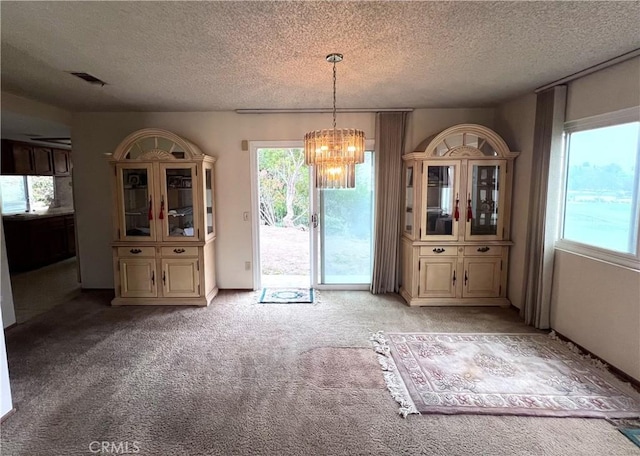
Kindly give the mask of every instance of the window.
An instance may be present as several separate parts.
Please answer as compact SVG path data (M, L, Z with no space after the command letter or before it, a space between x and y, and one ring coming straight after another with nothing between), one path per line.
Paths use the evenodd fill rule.
M54 176L0 176L0 193L2 197L2 213L7 214L34 211L46 210L54 200L55 193Z
M632 258L636 261L632 266L637 266L640 257L638 242L639 229L640 147L640 123L636 109L634 113L607 115L583 121L568 122L565 127L565 143L566 165L563 220L561 233L562 247L574 245L575 249L592 256L608 260L613 256Z

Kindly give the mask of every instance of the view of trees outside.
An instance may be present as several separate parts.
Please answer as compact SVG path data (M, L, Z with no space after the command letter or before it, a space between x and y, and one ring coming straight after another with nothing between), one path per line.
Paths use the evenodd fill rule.
M260 149L258 165L260 196L260 234L261 266L263 275L309 275L310 256L309 247L309 182L310 174L309 169L304 163L304 149ZM371 153L366 153L366 162L356 166L356 189L323 189L321 196L323 237L320 241L322 251L322 270L327 283L368 283L370 279L371 255L373 187L372 158Z
M49 176L28 176L27 180L28 182L30 204L32 210L41 210L46 209L50 206L54 199L54 178Z
M260 210L260 253L262 274L267 276L274 275L290 275L310 277L310 252L308 226L309 220L309 169L304 163L304 149L260 149L258 157L258 170Z
M638 189L636 177L637 167L639 122L576 132L570 135L564 231L563 235L565 239L622 252L632 253L635 249L636 217Z
M304 153L302 149L261 149L259 157L260 212L261 223L268 226L293 227L299 224L308 225L309 211L309 175L308 168L304 163Z
M6 176L0 176L0 191L2 195L2 212L6 214L37 210L44 210L48 208L54 200L55 195L54 186L54 176L25 176Z

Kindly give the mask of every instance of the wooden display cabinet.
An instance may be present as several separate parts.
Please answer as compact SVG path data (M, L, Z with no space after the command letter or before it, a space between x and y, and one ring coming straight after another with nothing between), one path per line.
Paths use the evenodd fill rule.
M168 131L153 129L145 129L131 134L118 147L111 158L113 190L116 195L113 212L114 228L112 245L116 296L112 305L208 305L218 292L215 274L215 236L214 185L213 175L215 158L205 155L192 143Z
M510 151L505 142L493 131L480 125L462 124L450 128L422 143L415 152L404 155L404 228L401 240L401 294L409 305L509 305L506 293L508 256L510 245L510 213L513 164L519 153Z

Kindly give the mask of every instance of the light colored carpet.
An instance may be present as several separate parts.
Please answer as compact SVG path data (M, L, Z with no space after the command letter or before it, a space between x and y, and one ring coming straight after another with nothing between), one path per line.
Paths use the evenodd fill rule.
M397 413L397 405L386 389L369 340L370 331L421 332L529 332L513 310L496 308L409 308L396 296L373 296L366 292L323 292L322 306L255 306L255 292L222 291L209 308L107 307L111 293L83 293L80 297L7 332L10 373L17 412L2 424L2 455L88 455L91 441L137 442L141 455L360 455L638 455L638 449L609 423L599 419L456 415L413 416L403 420Z
M76 256L62 261L31 271L11 275L12 290L17 323L21 324L49 310L58 305L68 301L79 295L81 290L78 280L78 274L77 270L78 264Z

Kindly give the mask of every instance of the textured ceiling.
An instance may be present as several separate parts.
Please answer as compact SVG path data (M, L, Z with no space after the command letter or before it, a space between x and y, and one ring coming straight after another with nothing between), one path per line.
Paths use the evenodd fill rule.
M258 108L281 109L327 108L331 106L331 65L323 59L330 52L342 52L346 59L338 65L338 108L467 107L491 105L640 47L640 2L286 2L1 2L0 6L1 28L1 89L75 111L208 111ZM107 82L105 87L93 86L66 73L70 71L87 72Z

